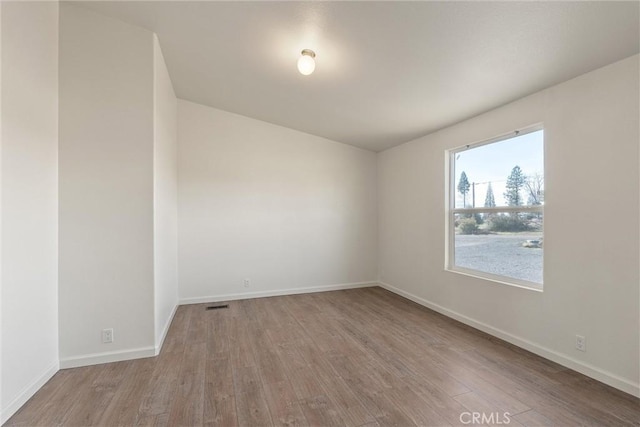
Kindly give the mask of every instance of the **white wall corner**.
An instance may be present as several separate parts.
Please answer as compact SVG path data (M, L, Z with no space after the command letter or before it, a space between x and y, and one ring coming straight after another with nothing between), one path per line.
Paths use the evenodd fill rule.
M0 426L8 420L42 387L58 372L60 363L56 362L48 368L31 383L27 385L24 389L20 391L16 397L0 412Z
M155 352L155 356L159 355L163 346L174 317L176 313L179 306L178 304L175 304L171 312L170 316L169 316L160 336L156 338Z

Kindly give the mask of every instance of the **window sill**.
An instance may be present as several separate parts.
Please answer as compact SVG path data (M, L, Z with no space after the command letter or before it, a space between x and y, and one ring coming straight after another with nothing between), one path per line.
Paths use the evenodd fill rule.
M492 282L536 292L543 293L543 284L510 278L502 276L493 275L489 273L485 273L475 270L467 269L459 267L446 267L445 271Z

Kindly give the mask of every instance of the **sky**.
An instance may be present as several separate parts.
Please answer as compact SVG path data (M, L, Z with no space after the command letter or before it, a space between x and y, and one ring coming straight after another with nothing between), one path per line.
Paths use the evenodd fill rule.
M456 208L463 207L463 197L457 189L461 173L465 172L470 184L475 182L475 207L483 207L485 200L488 182L491 182L492 188L497 206L507 206L503 195L507 178L514 166L519 165L525 175L544 174L544 154L543 129L520 136L470 149L456 153L455 170ZM466 196L467 207L472 205L472 188ZM522 195L526 204L527 199L526 195L523 191Z

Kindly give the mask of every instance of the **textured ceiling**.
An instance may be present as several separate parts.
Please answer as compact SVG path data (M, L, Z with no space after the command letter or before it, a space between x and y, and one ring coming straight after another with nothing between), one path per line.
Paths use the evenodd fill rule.
M376 151L402 143L639 52L639 2L248 2L137 1L89 2L74 3L157 32L176 93L181 98ZM303 47L317 51L315 74L303 76L297 72L296 62Z

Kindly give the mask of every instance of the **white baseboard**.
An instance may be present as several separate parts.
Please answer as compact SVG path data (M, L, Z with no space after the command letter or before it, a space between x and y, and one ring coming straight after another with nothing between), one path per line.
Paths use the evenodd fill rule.
M350 289L379 286L377 281L360 282L344 284L329 285L300 288L292 288L276 290L251 292L232 294L225 294L200 297L184 298L180 299L180 305L226 301L267 297L300 294Z
M59 364L57 361L47 369L31 383L27 386L8 404L6 408L2 408L0 415L0 425L4 424L9 419L43 386L52 378L59 369Z
M155 356L159 355L162 348L169 329L175 315L179 306L180 305L176 303L173 308L171 313L167 320L161 335L160 339L156 341L155 352Z
M92 354L76 356L60 360L60 369L66 369L94 365L98 364L116 362L142 358L153 357L156 355L154 346L150 346L141 348Z
M625 392L640 398L640 384L628 380L594 366L582 362L571 357L509 333L446 308L386 283L379 281L379 285L386 289L446 316L496 337L571 369Z

